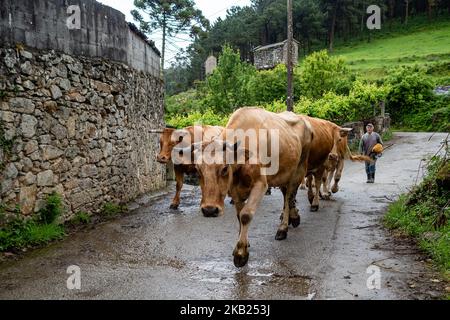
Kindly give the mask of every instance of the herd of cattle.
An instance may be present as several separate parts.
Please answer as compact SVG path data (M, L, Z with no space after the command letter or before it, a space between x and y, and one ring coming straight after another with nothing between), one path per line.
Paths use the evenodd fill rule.
M280 218L281 222L276 235L276 241L287 238L288 226L298 227L300 223L299 211L296 207L297 190L301 184L306 184L312 212L319 210L319 198L328 199L332 193L338 192L345 159L356 161L372 161L368 156L352 155L347 143L347 137L351 129L346 129L328 121L288 112L274 113L258 108L249 107L240 109L234 112L225 128L214 126L194 126L179 130L166 127L160 138L160 152L156 160L161 163L167 163L172 160L173 155L194 154L211 147L224 152L208 153L202 154L202 161L198 161L184 162L174 165L176 180L176 193L171 205L172 210L178 208L180 201L180 193L185 173L198 173L202 192L201 211L205 217L217 217L223 213L225 197L230 195L235 206L240 227L239 238L233 253L235 267L242 267L246 265L249 255L248 228L261 200L270 187L279 187L284 197L283 210ZM253 130L257 135L258 150L271 145L270 137L265 133L271 130L277 130L279 138L278 147L278 171L274 174L265 174L263 169L267 164L249 161L249 151L246 142L231 140L225 133L231 130ZM235 156L238 150L243 151L245 161L224 162L223 159L231 154ZM188 134L189 146L181 143ZM330 185L334 176L334 185Z

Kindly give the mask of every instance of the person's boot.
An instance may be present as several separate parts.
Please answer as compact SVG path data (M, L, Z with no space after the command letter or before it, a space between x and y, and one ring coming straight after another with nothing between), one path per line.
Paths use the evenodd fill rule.
M371 174L369 173L367 173L367 179L366 183L371 183Z
M371 173L370 176L368 184L369 183L374 183L374 173Z

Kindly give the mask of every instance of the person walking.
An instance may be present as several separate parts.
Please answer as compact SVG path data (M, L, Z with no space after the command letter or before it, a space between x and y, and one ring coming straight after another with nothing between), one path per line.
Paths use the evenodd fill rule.
M381 157L383 142L381 137L378 133L374 132L374 127L372 123L369 123L366 127L367 132L363 136L360 142L359 147L359 153L363 154L372 158L372 161L365 161L365 167L367 175L367 183L375 183L376 162L379 157Z

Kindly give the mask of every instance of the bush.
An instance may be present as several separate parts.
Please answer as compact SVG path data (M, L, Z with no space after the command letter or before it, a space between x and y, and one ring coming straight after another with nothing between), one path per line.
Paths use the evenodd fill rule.
M225 45L219 58L218 66L210 76L206 79L206 95L204 103L216 112L226 114L230 113L239 107L249 104L250 100L249 87L249 82L256 73L256 69L251 65L241 61L239 52L235 51L229 46Z
M63 213L63 205L61 196L59 195L55 192L54 192L48 196L45 200L46 204L45 205L39 212L41 222L45 224L50 224L54 223L59 216Z
M91 218L89 214L85 212L77 212L73 218L71 219L71 223L76 225L85 224L89 224L91 220Z
M391 89L390 85L379 85L368 83L364 83L358 80L353 83L353 84L349 94L349 99L350 107L352 110L352 114L353 120L360 120L365 119L373 115L374 109L375 108L377 114L381 113L379 105L381 101L386 101Z
M328 120L341 124L350 121L354 119L354 112L350 106L350 99L348 96L340 95L332 92L328 92L321 99L314 100L302 97L300 101L294 106L294 111L299 114L305 114L310 116Z
M256 72L247 85L249 86L250 101L252 105L261 105L270 103L274 101L286 101L287 91L286 85L287 81L287 69L284 64L280 64L271 70L264 70ZM296 81L295 84L298 86L300 82ZM299 88L296 88L295 92L299 92Z
M102 214L108 217L112 217L116 216L120 214L126 213L128 211L126 206L108 202L109 203L104 204L103 208L102 209Z
M395 69L388 75L386 82L391 88L388 98L389 103L387 109L391 116L394 122L402 122L404 116L422 112L427 110L429 106L429 102L434 100L435 97L433 93L434 86L430 79L425 76L424 70L416 66L414 67L407 67L403 66Z
M185 92L166 98L165 105L166 115L171 116L176 115L180 115L184 116L193 111L198 111L202 110L202 99L199 94L197 90L192 89Z
M197 124L224 126L228 123L229 115L225 115L219 114L211 110L208 110L203 113L199 111L195 111L190 113L185 116L182 115L180 116L177 115L166 119L167 124L176 128L184 128L190 126L196 125Z
M307 56L300 69L300 85L301 95L310 98L318 99L328 92L333 92L339 94L348 94L353 77L347 68L344 60L340 57L329 56L328 52L325 50L315 52L308 56Z

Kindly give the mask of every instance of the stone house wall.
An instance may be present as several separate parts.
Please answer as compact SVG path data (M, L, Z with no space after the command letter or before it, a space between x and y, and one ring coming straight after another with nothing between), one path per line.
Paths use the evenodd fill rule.
M78 211L97 212L105 202L127 202L141 194L165 186L165 166L158 164L155 159L158 148L158 135L148 131L163 127L163 83L160 78L132 68L122 63L98 58L77 57L58 52L45 50L0 48L0 130L3 134L3 140L12 142L12 148L0 147L0 203L11 211L19 203L22 214L29 215L39 210L46 195L54 191L63 195L67 210L67 217Z

